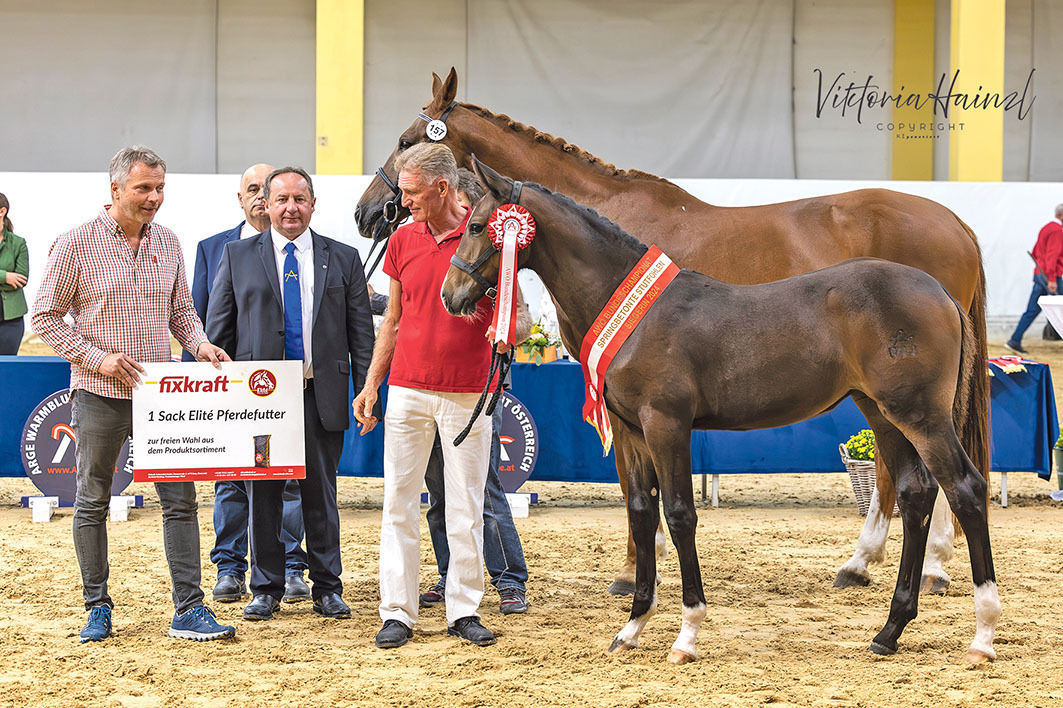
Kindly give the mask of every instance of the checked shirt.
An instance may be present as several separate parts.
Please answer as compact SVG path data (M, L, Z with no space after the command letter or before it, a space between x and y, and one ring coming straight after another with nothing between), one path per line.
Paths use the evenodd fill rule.
M35 332L61 356L71 362L71 389L81 389L110 398L131 398L131 389L118 379L98 373L106 355L120 351L138 362L170 362L170 332L186 350L195 351L199 344L207 341L188 289L183 256L177 237L171 230L151 222L146 228L135 257L120 228L104 207L96 218L60 236L52 246L42 284L38 289L31 322ZM73 317L73 326L63 319L68 312Z

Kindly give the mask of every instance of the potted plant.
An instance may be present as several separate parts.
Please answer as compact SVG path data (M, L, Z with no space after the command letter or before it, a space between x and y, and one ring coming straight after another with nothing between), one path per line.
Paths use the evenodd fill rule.
M850 478L860 514L866 517L869 509L871 497L875 489L875 444L874 433L869 429L865 429L852 436L843 444L839 444L839 451Z
M517 346L514 351L515 358L517 362L540 364L557 360L557 348L560 343L559 337L546 331L539 321L532 325L530 336Z

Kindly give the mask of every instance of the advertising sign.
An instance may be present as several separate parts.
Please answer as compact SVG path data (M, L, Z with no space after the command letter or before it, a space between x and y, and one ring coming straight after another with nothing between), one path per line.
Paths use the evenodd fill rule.
M133 391L133 441L137 454L134 461L134 481L145 482L305 478L302 361L224 362L219 370L209 363L145 363L141 384Z
M52 394L39 403L29 416L24 427L21 439L21 450L23 463L28 479L46 496L57 496L61 506L73 506L76 493L75 433L71 426L71 408L68 388ZM120 495L133 479L129 440L120 451L113 479L111 495Z

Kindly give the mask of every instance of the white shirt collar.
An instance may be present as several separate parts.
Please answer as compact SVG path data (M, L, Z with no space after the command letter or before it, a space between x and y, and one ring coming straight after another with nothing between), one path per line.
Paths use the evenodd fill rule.
M295 239L291 240L280 234L270 226L270 234L275 250L282 251L289 242L294 242L296 253L301 253L308 250L312 247L312 237L309 227Z

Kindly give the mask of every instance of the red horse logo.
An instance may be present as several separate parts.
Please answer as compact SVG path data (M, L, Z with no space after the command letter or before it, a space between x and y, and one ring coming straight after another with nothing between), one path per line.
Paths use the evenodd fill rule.
M276 389L277 383L276 377L269 371L265 369L259 369L252 373L248 380L249 390L257 396L264 397L270 395Z

